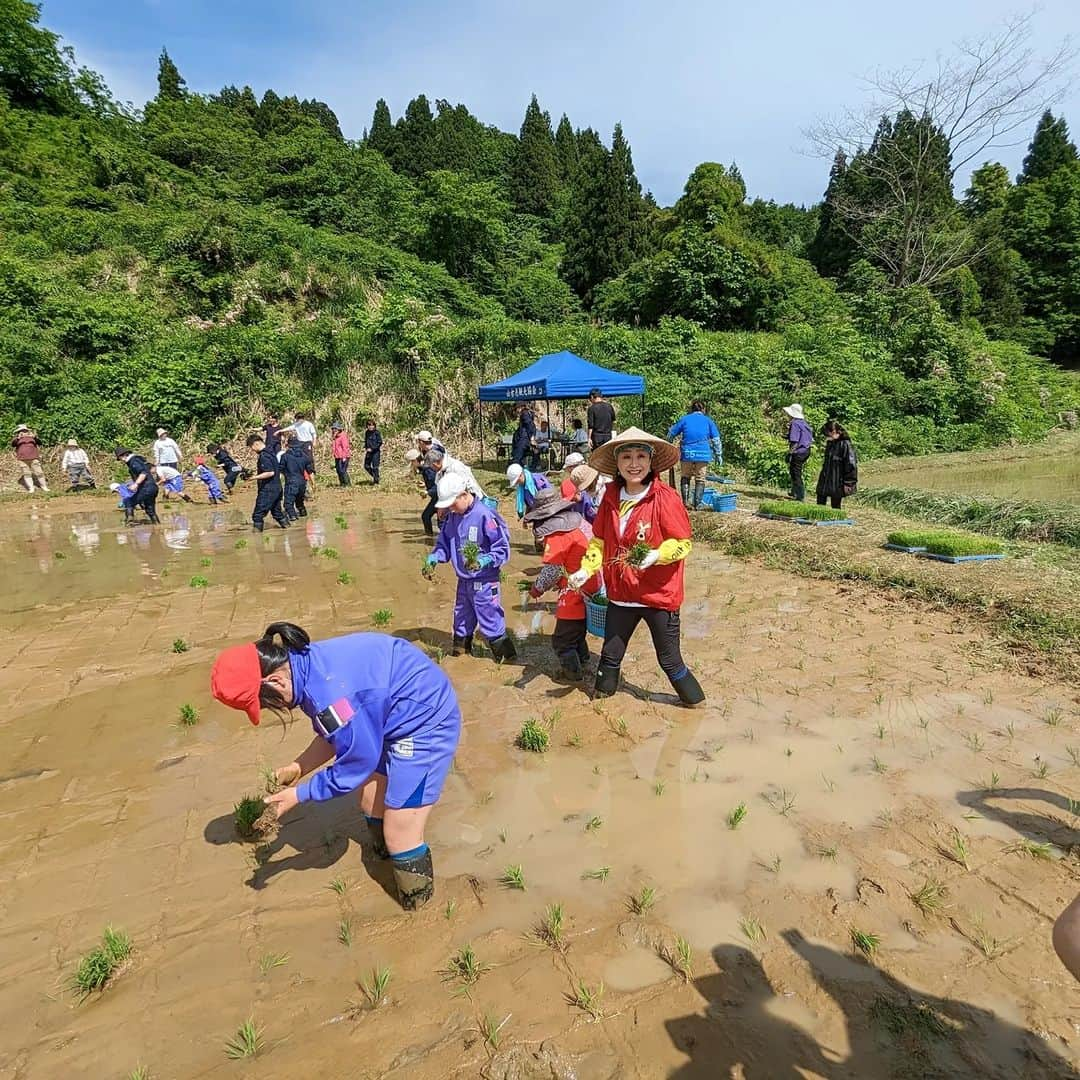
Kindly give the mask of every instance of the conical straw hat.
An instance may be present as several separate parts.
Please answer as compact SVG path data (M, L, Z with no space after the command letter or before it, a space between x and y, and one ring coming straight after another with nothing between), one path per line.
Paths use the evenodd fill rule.
M631 427L597 449L589 457L588 464L602 474L614 477L617 473L616 457L620 448L632 443L645 444L653 448L652 466L655 472L660 473L672 467L679 461L680 453L676 446L639 428Z

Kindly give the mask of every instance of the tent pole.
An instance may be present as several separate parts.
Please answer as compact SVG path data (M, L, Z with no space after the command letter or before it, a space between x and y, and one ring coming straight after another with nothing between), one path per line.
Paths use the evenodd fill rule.
M552 456L551 455L551 443L550 438L551 434L550 415L550 398L545 398L546 412L546 421L548 425L548 437L549 441L548 446L546 467L545 472L551 469Z

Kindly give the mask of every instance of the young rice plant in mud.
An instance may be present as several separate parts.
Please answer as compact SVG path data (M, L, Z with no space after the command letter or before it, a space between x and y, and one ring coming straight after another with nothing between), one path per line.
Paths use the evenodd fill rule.
M344 530L348 528L348 521L345 515L340 513L335 515L334 520L338 528Z
M143 1065L139 1065L128 1074L126 1080L153 1080L148 1066Z
M927 879L919 889L909 894L911 901L925 917L940 914L944 906L944 902L948 894L948 888L940 881L932 877Z
M230 1059L239 1060L256 1057L263 1050L263 1036L262 1029L255 1024L253 1017L249 1017L240 1027L232 1038L226 1042L225 1053Z
M190 649L188 643L182 638L176 638L172 644L172 652L176 654L181 654L186 652Z
M529 718L524 723L516 740L516 745L521 749L537 753L541 753L548 750L550 742L550 733L545 726L534 718Z
M319 550L319 554L325 558L335 560L339 558L339 553L337 549L331 546L324 546Z
M379 627L388 626L392 620L393 614L391 610L383 608L376 611L372 614L371 619L373 625Z
M605 989L602 980L595 989L591 988L583 981L579 981L566 996L569 1004L580 1009L588 1014L593 1021L601 1020L603 1016L600 1005Z
M208 557L202 557L199 562L200 567L207 568L212 567L212 559Z
M1038 842L1031 840L1021 840L1005 848L1005 853L1026 855L1036 860L1049 861L1054 861L1054 850L1051 844L1046 842Z
M766 933L763 925L756 917L748 916L740 920L740 929L744 935L751 944L757 944L765 939Z
M339 921L338 936L339 942L347 947L351 947L353 939L352 930L352 921L351 917L345 917Z
M486 1044L493 1052L499 1049L502 1030L513 1014L509 1014L500 1022L493 1014L485 1014L481 1022L480 1031Z
M854 927L850 929L851 940L854 948L869 958L873 957L880 945L880 937L875 934Z
M643 886L638 893L630 896L627 903L628 909L635 915L642 916L648 913L656 903L656 889L650 886Z
M387 989L392 977L391 967L373 969L368 980L360 982L359 987L372 1008L377 1008L385 998Z
M874 999L868 1011L868 1018L898 1041L898 1045L910 1051L920 1059L925 1052L926 1044L931 1039L938 1040L946 1038L951 1031L929 1005L923 1002L903 1002L880 995Z
M593 869L584 871L582 875L582 880L596 880L605 883L611 871L611 867L605 866Z
M180 707L178 717L178 724L185 727L193 726L198 723L199 717L198 710L191 703L183 703Z
M490 966L481 963L470 944L465 944L449 960L447 966L442 973L444 981L456 981L460 983L463 990L474 985L484 973L490 970Z
M209 583L208 579L204 576L200 575L193 575L189 581L189 586L192 588L204 588L208 587Z
M498 880L504 887L513 890L526 891L526 884L521 864L508 865Z
M451 899L447 901L444 910L444 918L448 921L454 917L457 907L457 900Z
M747 808L745 803L739 803L727 816L726 820L729 829L734 830L738 828L747 815Z
M595 832L599 830L603 824L603 820L601 817L594 815L587 820L584 827L586 832Z
M336 877L329 883L328 888L340 897L344 896L348 888L348 882L342 877Z
M336 581L342 585L349 585L355 583L355 576L347 570L343 570L339 572Z
M266 976L272 969L286 965L290 959L289 953L266 953L261 956L259 963L261 973Z
M563 905L557 902L547 906L540 921L534 929L534 936L538 942L545 944L558 951L562 951L564 947L563 939L564 917Z
M244 538L240 538L235 542L234 547L235 550L244 550L248 545L248 540Z
M951 846L947 849L942 849L943 854L962 867L966 871L970 871L970 850L966 839L958 830L954 830L951 839Z
M682 977L686 983L690 983L693 953L692 948L687 940L678 934L671 945L661 944L656 952L659 958L669 965L674 972Z
M130 938L124 931L108 926L103 933L101 944L82 958L72 977L72 986L80 998L84 998L96 991L102 990L118 969L131 955L133 948Z

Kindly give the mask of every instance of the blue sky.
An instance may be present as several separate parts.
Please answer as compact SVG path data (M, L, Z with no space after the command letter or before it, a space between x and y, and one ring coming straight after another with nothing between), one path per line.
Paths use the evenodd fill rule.
M532 92L556 122L564 110L576 126L593 126L607 138L619 119L631 143L640 180L666 205L676 199L691 169L702 160L737 161L752 195L804 203L820 198L829 164L808 153L802 132L816 117L859 104L864 74L930 58L960 37L989 32L1018 7L1014 0L907 0L902 5L850 0L735 2L731 0L548 0L544 3L501 0L186 0L44 0L42 22L72 45L81 61L101 72L118 97L141 104L156 92L157 53L165 45L192 89L210 93L229 83L323 99L336 111L347 137L360 138L379 96L386 98L396 119L416 92L464 103L482 120L516 132ZM1075 0L1043 0L1035 17L1035 48L1049 53L1079 24ZM1080 86L1074 86L1058 108L1080 137ZM1016 171L1026 149L1020 145L991 155Z

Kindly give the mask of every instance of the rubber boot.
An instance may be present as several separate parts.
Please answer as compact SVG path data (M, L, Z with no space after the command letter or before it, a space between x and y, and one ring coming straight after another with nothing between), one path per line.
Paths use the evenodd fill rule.
M384 824L382 819L365 816L365 820L370 838L370 849L377 858L384 859L389 858L389 853L385 842L384 831Z
M452 651L451 656L472 655L473 639L472 634L464 637L459 637L455 636L453 639Z
M682 704L691 707L701 704L705 701L705 695L703 690L693 674L686 670L685 674L677 679L671 679L672 685L679 697Z
M565 679L572 682L579 683L583 680L584 674L582 667L582 663L577 651L569 651L559 655L561 667L560 675Z
M694 485L693 508L696 510L700 509L704 488L704 481L700 480L695 480Z
M680 488L682 500L685 506L689 508L691 504L690 501L690 479L685 477L680 479Z
M134 525L134 514L132 510L125 508L124 513L124 521L126 526L130 526Z
M160 519L156 511L148 514L151 524L160 524Z
M517 655L516 648L512 639L509 634L505 634L489 642L493 656L497 662L503 662L516 659Z
M588 664L591 658L591 654L586 641L583 640L578 647L577 654L581 664L583 667Z
M264 527L262 523L253 523L253 530L260 533L264 532Z
M421 855L407 859L392 858L391 862L400 903L404 910L416 910L427 904L434 894L433 865L430 849L426 849Z
M594 698L610 697L617 692L620 672L618 667L605 666L602 662L598 667L594 687Z

